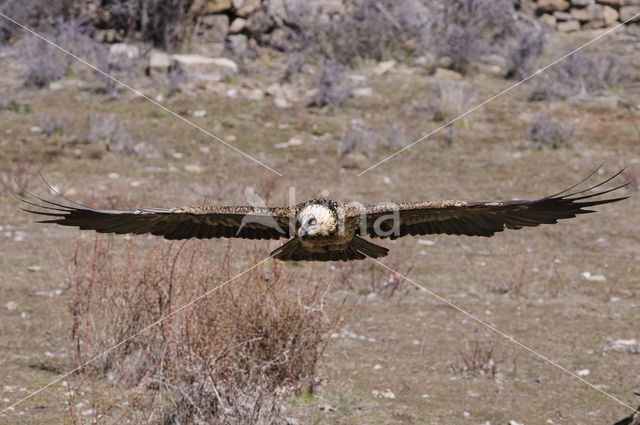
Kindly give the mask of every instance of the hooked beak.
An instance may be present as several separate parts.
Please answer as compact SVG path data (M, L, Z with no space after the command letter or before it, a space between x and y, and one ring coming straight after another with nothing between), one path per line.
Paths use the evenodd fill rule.
M308 226L305 224L303 224L298 230L298 237L303 240L308 238Z

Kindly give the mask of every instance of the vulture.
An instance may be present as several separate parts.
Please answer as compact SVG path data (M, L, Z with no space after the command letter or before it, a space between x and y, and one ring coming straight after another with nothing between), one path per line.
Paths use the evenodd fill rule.
M369 242L368 238L395 239L409 235L445 234L489 237L506 229L519 229L547 224L593 212L591 207L623 200L629 196L602 197L624 188L628 183L606 189L601 187L621 174L622 170L601 183L582 189L576 189L595 173L573 186L558 193L533 200L458 201L451 200L391 203L364 205L353 203L342 203L326 199L312 199L306 202L285 207L247 206L219 206L160 208L140 208L132 210L95 209L72 201L59 194L60 200L48 200L25 191L18 199L31 206L22 209L47 218L41 222L52 223L105 233L158 235L170 240L196 238L289 239L271 253L271 257L284 261L345 261L384 257L388 254L388 248Z

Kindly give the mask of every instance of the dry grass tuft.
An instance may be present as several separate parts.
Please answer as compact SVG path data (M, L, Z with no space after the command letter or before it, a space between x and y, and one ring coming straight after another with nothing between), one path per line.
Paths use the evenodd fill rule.
M78 366L133 335L140 334L81 369L82 377L95 383L106 380L128 396L128 401L99 414L119 421L136 418L149 423L181 423L270 424L281 418L285 396L302 389L312 393L316 365L325 347L328 333L333 330L341 316L341 306L330 311L325 305L330 285L325 281L317 281L310 276L301 281L284 271L278 263L264 263L235 280L225 283L260 259L260 253L239 251L229 244L227 251L218 256L207 242L158 243L149 251L130 241L121 246L122 238L96 236L91 247L79 240L72 269L73 361ZM208 292L213 291L184 310L179 308ZM242 258L251 258L250 262L234 265ZM148 326L172 315L155 326Z
M464 350L460 350L459 354L460 358L450 365L451 371L456 374L468 374L466 373L479 374L494 379L497 372L497 363L494 357L494 350L492 342L482 343L478 341L474 341L471 346L467 343Z

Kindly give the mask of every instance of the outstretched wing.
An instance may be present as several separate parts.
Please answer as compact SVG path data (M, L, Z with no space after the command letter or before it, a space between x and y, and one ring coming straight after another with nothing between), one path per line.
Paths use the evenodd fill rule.
M50 217L40 222L72 226L103 233L134 234L150 234L162 236L167 239L216 238L277 239L290 236L289 220L295 217L294 208L276 208L240 206L161 208L142 208L134 210L108 210L96 209L65 199L70 205L54 202L36 196L27 192L32 199L18 198L24 202L39 209L23 209L29 212Z
M379 206L368 206L353 212L349 216L360 216L361 222L358 232L375 237L395 239L407 235L444 234L479 236L491 236L506 229L517 229L555 223L560 219L572 218L579 214L596 212L585 208L620 201L628 197L622 197L603 199L592 199L625 187L628 183L606 190L592 191L619 175L622 171L601 183L583 190L569 193L591 176L570 188L559 193L535 200L508 200L475 202L461 201L444 201L390 204Z

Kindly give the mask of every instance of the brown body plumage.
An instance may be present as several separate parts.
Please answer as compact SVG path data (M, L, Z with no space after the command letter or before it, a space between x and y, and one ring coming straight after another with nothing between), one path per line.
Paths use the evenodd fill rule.
M594 198L623 188L626 184L607 190L593 191L620 174L619 173L599 184L586 189L572 192L578 185L556 194L535 200L479 201L454 201L418 202L361 206L354 204L344 204L324 199L315 199L295 206L275 208L243 206L224 206L165 208L142 208L134 210L104 210L91 208L63 198L69 205L44 199L30 194L35 200L20 199L41 209L25 211L52 217L42 222L53 223L106 233L154 234L170 239L206 238L291 239L272 253L272 257L285 261L344 261L371 257L375 258L387 255L389 250L365 240L362 236L396 239L408 235L445 234L477 236L491 236L506 229L517 229L555 223L560 220L595 211L585 208L623 200L627 197L600 199Z

